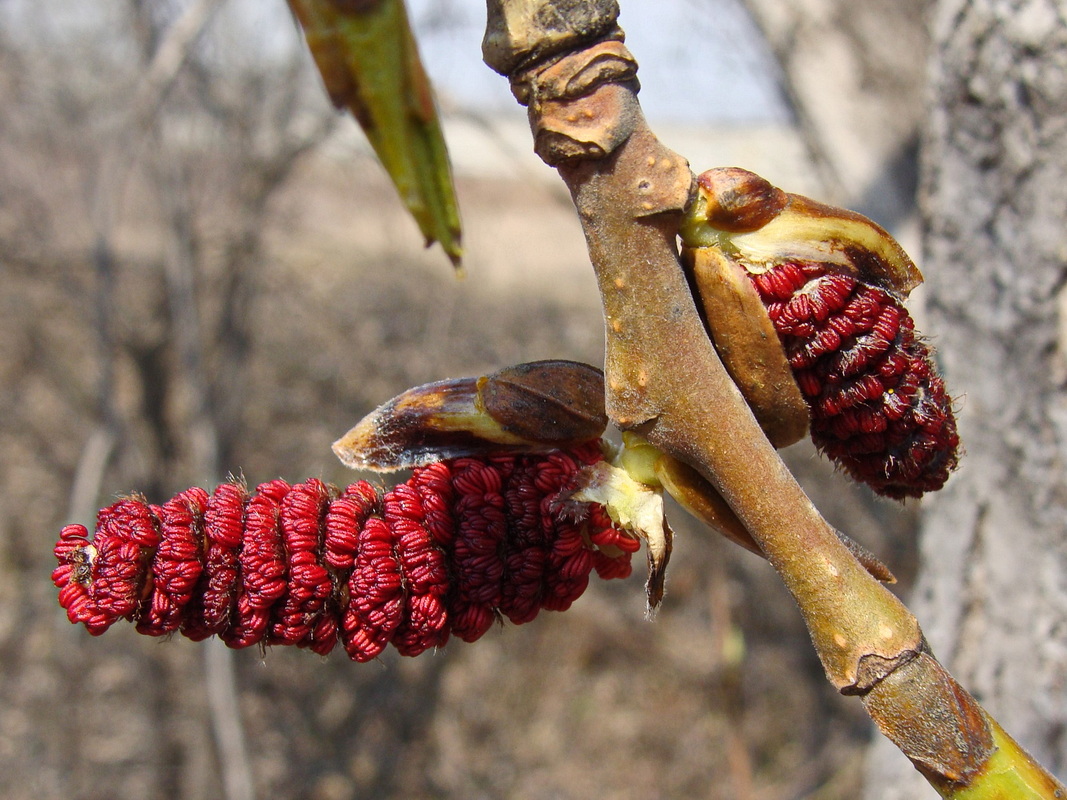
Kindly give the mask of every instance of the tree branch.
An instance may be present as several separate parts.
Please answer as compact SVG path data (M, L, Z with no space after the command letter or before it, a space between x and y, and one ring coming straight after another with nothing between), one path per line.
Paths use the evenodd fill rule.
M622 44L615 0L577 4L572 10L537 0L488 0L488 25L483 49L488 65L510 77L515 96L528 107L536 153L557 169L570 190L583 225L603 300L607 348L605 372L608 416L620 429L637 431L662 450L694 467L720 491L796 599L830 682L845 694L860 694L872 718L941 792L950 792L985 775L992 753L1010 750L1010 742L927 650L919 625L903 604L865 571L810 502L774 450L718 356L700 318L675 245L682 214L693 194L693 177L683 159L660 144L645 123L636 95L636 63ZM1049 775L1047 785L1026 784L1036 798L1063 789Z

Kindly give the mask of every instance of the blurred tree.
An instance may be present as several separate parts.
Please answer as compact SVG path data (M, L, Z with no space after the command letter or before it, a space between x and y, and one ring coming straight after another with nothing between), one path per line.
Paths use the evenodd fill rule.
M800 0L788 4L771 0L743 0L778 60L782 87L829 200L858 209L891 229L912 212L917 174L917 139L922 114L927 34L923 19L924 0Z
M941 0L934 5L931 104L924 124L922 198L930 323L950 387L959 394L959 424L966 452L961 468L944 491L924 504L920 576L912 605L936 653L995 716L1048 768L1062 775L1067 765L1067 537L1067 398L1067 342L1064 325L1067 254L1067 20L1062 5L1041 0ZM934 796L887 742L873 747L868 773L868 797L886 800Z
M272 12L211 0L183 3L156 3L118 0L78 11L56 3L55 14L26 3L7 7L2 57L18 68L7 71L5 104L19 111L4 117L0 158L1 246L8 264L27 270L72 269L87 258L94 266L100 380L96 389L99 418L113 440L142 409L116 407L116 370L129 368L136 376L149 426L124 437L127 462L136 450L153 474L140 476L149 490L215 476L231 459L243 401L242 376L249 340L249 312L271 201L306 152L325 139L335 122L308 68L302 42L293 27L268 23L273 34L251 45L241 40L245 29L261 29ZM82 496L95 503L98 468ZM160 237L166 247L153 248L133 231ZM136 311L148 311L152 326L132 325ZM134 286L138 297L122 297L124 286ZM62 206L53 196L62 181Z
M41 303L40 326L27 337L13 337L5 384L14 388L7 415L5 485L19 485L11 473L32 470L17 454L26 432L40 429L61 473L69 424L84 444L72 482L70 517L90 518L105 484L143 485L150 494L168 491L178 482L216 480L231 459L242 430L251 317L270 204L304 153L324 139L334 123L306 65L302 42L291 26L249 44L246 32L281 8L266 11L209 0L164 3L117 0L87 8L58 3L6 3L0 45L4 76L0 81L0 250L8 286L26 304ZM201 723L213 722L222 783L230 799L251 797L251 781L228 655L205 649L204 687L208 699ZM212 758L211 738L161 728L140 737L146 750L180 750L191 764ZM197 794L182 782L180 770L158 772L146 785L135 771L118 769L103 794L153 793L153 786ZM90 307L91 334L78 336L55 319L57 307ZM33 541L4 537L5 562L33 561ZM54 338L67 340L63 356L41 371L28 367L52 348ZM0 511L4 521L30 523L15 501ZM151 729L149 704L136 721ZM79 357L93 361L92 369L80 369ZM7 661L16 676L21 659ZM54 409L50 425L41 405Z
M1067 375L1063 327L1067 143L1063 124L1067 93L1062 77L1067 51L1067 18L1057 4L1024 0L1003 3L963 0L923 2L811 0L790 4L745 0L779 59L784 85L809 148L831 193L891 226L909 209L922 139L923 264L929 319L950 389L960 394L960 426L966 452L960 471L943 492L923 503L920 577L912 604L937 654L969 689L1055 773L1067 768L1067 706L1061 689L1067 673L1064 526L1065 483L1062 388ZM893 746L879 739L870 755L867 796L884 800L935 796Z

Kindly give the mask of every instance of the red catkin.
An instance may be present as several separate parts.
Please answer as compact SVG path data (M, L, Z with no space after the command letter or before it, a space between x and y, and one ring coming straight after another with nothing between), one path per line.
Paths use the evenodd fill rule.
M598 443L543 454L454 459L415 469L410 480L384 493L362 480L342 491L315 479L292 486L280 479L262 484L250 493L237 482L222 484L212 494L191 488L158 507L133 496L100 511L93 537L81 524L64 526L54 551L59 564L52 576L69 619L98 636L120 619L134 620L140 633L157 636L179 632L196 641L215 634L235 649L261 643L293 645L326 655L339 642L351 659L362 662L375 658L389 643L406 656L444 645L452 635L473 642L504 616L518 625L531 620L543 609L564 610L584 592L593 569L603 578L627 577L639 541L613 525L602 506L567 500L579 468L603 458Z
M751 276L783 344L794 375L811 411L811 434L816 445L857 480L867 483L878 493L898 500L941 488L957 464L959 440L950 401L943 382L932 363L930 351L917 335L909 314L891 293L844 274L832 272L822 263L787 263Z

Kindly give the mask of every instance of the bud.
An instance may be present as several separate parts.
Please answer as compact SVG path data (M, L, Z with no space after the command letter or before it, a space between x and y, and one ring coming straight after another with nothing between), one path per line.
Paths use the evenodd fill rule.
M606 426L603 373L590 365L569 361L547 360L505 368L488 376L440 381L412 388L374 410L332 446L335 453L348 467L378 471L392 471L462 456L495 452L529 452L544 451L599 439Z
M779 448L793 444L808 434L809 422L808 406L797 384L774 327L767 314L747 271L715 247L684 248L683 258L693 276L716 349L728 371L749 404L758 422L772 444Z
M778 190L761 177L735 167L708 171L698 177L698 194L682 227L683 253L704 306L710 337L772 442L780 446L798 434L801 397L815 444L852 476L885 496L901 499L941 488L956 465L959 441L950 398L901 300L921 281L921 274L896 241L878 225L860 215ZM790 370L792 381L784 380L783 364Z
M686 247L714 247L755 274L786 262L821 262L836 271L843 271L868 284L874 284L903 297L922 282L922 275L901 246L881 227L862 215L777 189L760 176L739 168L720 168L706 171L697 178L697 196L680 231Z

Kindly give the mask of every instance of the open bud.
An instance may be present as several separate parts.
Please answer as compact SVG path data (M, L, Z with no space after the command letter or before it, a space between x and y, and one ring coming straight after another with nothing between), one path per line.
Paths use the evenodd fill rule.
M520 364L483 377L442 381L412 388L375 410L333 446L335 453L349 466L386 472L466 456L481 458L493 453L513 454L571 448L599 439L608 422L604 408L603 373L594 367L576 362L554 360ZM627 457L632 463L617 466L600 459L581 467L560 499L560 512L581 519L591 504L604 510L617 529L646 543L649 567L646 589L650 614L663 597L665 571L670 556L672 535L663 512L662 489L652 472L642 473L631 448ZM602 542L597 542L606 555L618 555Z
M343 490L314 479L294 485L276 479L250 490L237 481L223 484L212 493L191 488L159 506L131 496L101 511L92 535L83 525L64 526L54 550L58 564L51 575L69 619L99 636L120 619L132 620L141 634L166 637L177 632L197 641L215 635L235 649L256 645L292 645L325 655L340 644L353 661L373 660L391 643L401 655L413 656L444 645L451 637L474 642L502 618L523 625L544 610L565 611L585 590L593 573L605 579L628 577L639 541L614 524L602 507L572 497L580 471L603 461L604 452L593 442L545 453L455 459L416 468L409 480L385 492L362 480Z
M572 361L548 360L505 368L488 376L445 380L412 388L374 410L333 445L334 452L348 467L387 472L462 456L497 451L520 452L543 451L598 439L608 423L604 408L603 372L591 366Z
M645 542L649 570L646 585L647 610L651 617L664 596L666 570L673 548L673 533L665 517L661 486L652 475L632 462L647 460L647 454L634 447L623 449L622 455L625 460L616 465L603 461L584 467L576 477L576 489L571 496L574 500L598 505L604 509L614 524ZM652 459L658 455L658 451L648 444Z
M790 443L802 429L797 416L807 414L814 443L853 477L891 498L917 497L941 487L956 464L959 440L948 394L901 300L921 281L921 274L900 246L885 230L863 216L778 190L761 177L737 168L708 170L697 178L698 192L682 226L683 254L704 310L709 333L724 362L772 442L779 446ZM783 365L787 366L793 380L784 378Z

